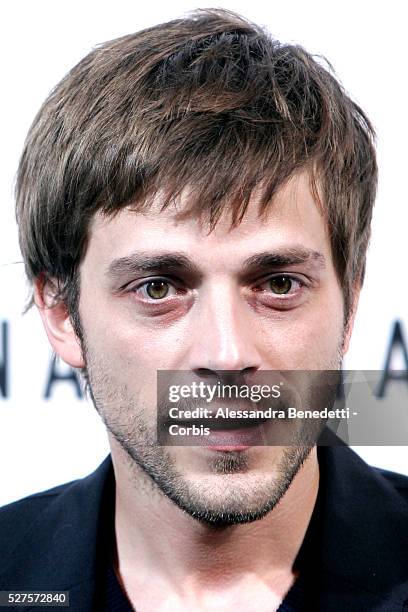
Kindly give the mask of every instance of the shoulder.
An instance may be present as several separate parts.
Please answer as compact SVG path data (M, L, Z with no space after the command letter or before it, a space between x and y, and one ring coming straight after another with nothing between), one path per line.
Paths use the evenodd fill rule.
M402 497L408 502L408 476L403 474L387 470L381 468L373 467L372 469L378 478L384 481Z
M86 477L29 496L0 508L0 538L2 554L0 556L0 577L13 565L19 566L22 559L28 560L37 556L37 566L39 557L45 558L48 553L51 563L56 550L69 549L85 544L84 539L86 533L88 546L93 540L98 520L103 494L112 471L111 461L109 456L93 473Z
M67 492L69 501L70 495L75 495L76 488L83 479L78 479L29 496L8 504L0 508L0 535L3 545L19 536L19 534L23 535L25 531L29 530L32 523L48 508L58 501L61 496L65 497Z
M408 515L408 476L381 468L369 466L353 449L345 445L338 445L330 447L321 447L318 452L322 488L328 500L333 500L336 508L350 511L352 508L354 517L360 514L365 517L369 503L372 517L378 514L393 513L394 510L406 519ZM363 521L363 526L367 521Z
M320 477L318 515L318 541L317 545L322 579L323 604L321 609L370 610L388 610L403 609L404 602L408 600L408 476L370 466L348 446L337 445L330 447L321 447L318 451Z

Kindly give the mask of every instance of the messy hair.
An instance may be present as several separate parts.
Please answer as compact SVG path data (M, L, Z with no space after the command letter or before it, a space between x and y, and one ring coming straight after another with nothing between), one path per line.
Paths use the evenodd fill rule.
M79 265L86 251L90 222L97 212L111 217L129 204L137 213L149 208L153 196L160 193L164 209L187 188L189 195L184 214L207 215L212 229L226 210L235 226L243 218L254 189L261 190L260 213L266 213L278 189L299 170L308 170L314 194L326 218L335 268L343 290L347 311L355 285L363 280L377 178L373 128L361 108L349 98L328 64L298 46L279 42L260 27L229 11L208 9L101 44L80 61L53 90L38 113L28 133L17 176L16 193L19 240L29 280L41 277L56 283L59 298L64 300L78 323Z

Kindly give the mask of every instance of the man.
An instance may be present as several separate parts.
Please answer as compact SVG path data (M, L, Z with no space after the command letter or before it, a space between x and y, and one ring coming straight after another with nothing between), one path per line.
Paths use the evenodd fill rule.
M226 382L235 375L251 382L265 372L338 370L348 345L363 277L377 175L371 123L330 74L303 49L277 42L255 25L225 10L207 10L100 45L78 64L51 93L31 127L20 164L17 183L17 213L22 253L48 337L55 352L83 374L95 405L107 428L112 455L90 477L25 499L1 510L0 590L68 591L73 610L377 610L402 610L408 606L408 535L407 478L371 469L346 446L319 447L303 438L298 445L248 444L248 428L217 429L212 444L162 445L157 436L158 371L186 372L194 382Z

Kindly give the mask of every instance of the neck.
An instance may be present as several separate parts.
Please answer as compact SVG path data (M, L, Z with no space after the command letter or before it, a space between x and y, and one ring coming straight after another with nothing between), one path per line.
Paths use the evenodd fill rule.
M117 571L129 594L135 580L143 584L145 578L155 576L155 583L178 586L198 592L203 589L217 588L240 581L245 576L255 576L273 586L285 585L281 597L294 580L293 565L305 535L317 497L319 475L316 448L312 450L279 503L263 519L250 523L218 528L198 522L181 510L161 492L129 457L115 441L111 441L112 454L116 481L116 505L115 520L117 551Z

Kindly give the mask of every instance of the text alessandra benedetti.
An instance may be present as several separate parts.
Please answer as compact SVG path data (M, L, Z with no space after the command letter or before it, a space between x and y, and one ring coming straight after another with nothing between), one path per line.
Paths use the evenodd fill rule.
M233 410L222 406L214 411L208 408L198 408L191 410L185 410L172 407L169 411L169 417L177 420L194 419L289 419L346 419L350 418L350 408L344 408L330 409L326 407L320 410L301 410L294 407L289 407L284 410L278 410L270 408L263 410Z

